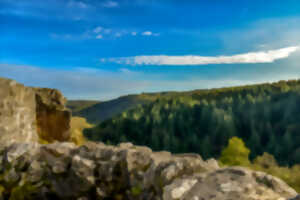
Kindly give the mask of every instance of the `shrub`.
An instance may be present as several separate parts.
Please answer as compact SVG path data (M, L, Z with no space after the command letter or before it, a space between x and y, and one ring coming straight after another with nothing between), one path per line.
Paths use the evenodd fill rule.
M237 137L230 138L228 146L222 151L221 155L220 160L224 165L237 166L249 166L250 164L249 158L250 151L245 145L242 139L241 139Z

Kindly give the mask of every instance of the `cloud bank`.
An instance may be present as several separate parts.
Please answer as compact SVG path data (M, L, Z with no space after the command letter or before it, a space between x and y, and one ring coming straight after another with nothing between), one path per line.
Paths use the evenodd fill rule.
M299 49L299 46L292 46L288 47L274 50L254 52L244 53L246 54L240 54L229 56L211 56L213 57L203 56L190 55L184 56L170 56L166 55L152 56L143 56L127 57L104 59L105 63L106 61L120 64L135 65L196 65L219 64L230 64L253 63L271 63L279 59L283 59L289 57L291 54ZM103 59L100 60L103 62Z

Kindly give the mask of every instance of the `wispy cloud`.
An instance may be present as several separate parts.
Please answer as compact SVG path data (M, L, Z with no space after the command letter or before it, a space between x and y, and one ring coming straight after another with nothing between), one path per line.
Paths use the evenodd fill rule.
M89 5L81 1L71 1L66 5L69 7L74 7L78 8L85 9L89 7Z
M100 34L96 36L96 39L103 39L103 36Z
M68 40L72 39L72 35L70 34L60 34L53 33L49 34L50 38L55 39L59 39Z
M119 3L115 1L107 1L103 3L102 2L102 6L108 8L112 8L120 6L119 5Z
M280 18L267 18L252 22L248 26L234 29L230 29L219 32L217 37L221 40L227 50L232 51L236 51L242 49L253 49L258 50L273 49L277 48L281 46L293 46L296 44L300 44L300 36L299 38L300 30L299 24L300 22L300 17L282 17Z
M140 32L123 29L116 29L104 27L100 25L95 27L91 29L89 29L84 32L78 34L64 33L50 33L49 35L51 39L68 40L77 40L98 39L110 39L119 38L125 36L136 36L140 35L145 36L157 36L161 35L158 33L154 33L150 31Z
M287 59L283 63L274 63L271 71L260 66L255 67L235 67L235 72L233 73L232 68L224 66L222 75L215 73L215 70L209 67L205 69L203 68L195 68L189 73L181 73L179 78L173 78L179 75L171 71L168 73L153 73L138 71L126 68L120 68L115 71L111 71L97 68L83 67L74 67L66 69L46 68L35 66L0 63L0 77L12 78L28 86L45 87L56 88L62 91L65 96L72 99L94 99L105 100L124 95L145 92L172 91L182 91L198 89L203 89L251 84L277 81L280 80L297 79L300 77L300 73L297 62L290 63ZM209 77L204 72L208 70L211 72ZM286 70L281 70L283 65Z
M121 37L122 35L122 33L118 32L116 34L115 32L115 37Z
M104 29L103 32L105 34L109 34L113 31L110 29Z
M151 36L152 34L152 32L150 31L146 31L142 33L142 35L147 36Z
M49 35L50 38L56 40L87 40L92 38L92 36L89 32L85 32L81 34L71 34L67 33L63 34L51 33Z
M103 29L103 27L99 26L97 27L92 31L95 33L100 33Z
M142 32L141 35L146 36L158 36L161 34L157 33L153 33L152 31L144 31L146 32Z
M196 65L219 64L227 64L250 63L271 63L279 59L287 58L292 53L299 49L298 45L289 47L273 50L266 51L252 52L241 54L234 55L230 56L217 56L213 57L192 55L182 56L170 56L166 55L152 56L137 56L133 57L111 58L104 61L112 62L120 64L135 65Z
M90 33L95 34L95 38L98 39L100 39L119 38L125 35L127 35L131 32L124 30L114 30L109 28L105 28L101 26L97 26L99 27L95 27L92 31L89 31ZM136 34L138 33L134 32L136 36ZM134 33L130 34L133 35L133 34Z

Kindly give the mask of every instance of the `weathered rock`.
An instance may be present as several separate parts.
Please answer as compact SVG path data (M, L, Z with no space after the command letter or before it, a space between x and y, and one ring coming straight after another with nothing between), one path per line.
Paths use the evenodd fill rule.
M281 200L294 197L298 194L281 180L261 172L255 172L244 168L236 167L231 167L217 170L212 172L207 172L190 176L175 180L173 183L165 187L163 197L164 200L173 200L178 199L193 200L210 199L221 200L240 199L251 200L255 199L260 200Z
M296 197L296 192L280 180L264 173L256 172L241 168L219 168L216 160L203 161L199 155L193 154L172 155L167 152L153 152L147 147L135 146L129 143L120 144L118 147L89 142L79 148L71 143L55 143L46 145L34 144L13 144L3 147L0 151L0 189L4 191L2 196L8 198L16 193L15 191L24 191L25 199L83 199L87 200L91 199L160 200L190 199L194 200L209 199L221 199L262 200L266 199L275 200L292 198Z
M0 78L0 142L4 143L15 142L21 142L38 141L38 136L36 133L36 116L35 112L36 108L35 97L35 92L30 88L25 87L21 84L19 84L15 81L7 79Z
M59 91L52 89L30 88L9 79L0 78L0 143L29 142L37 142L42 140L46 142L63 141L70 141L70 126L71 112L65 108L66 100Z
M49 142L60 141L70 141L70 128L71 112L65 107L66 101L65 97L58 90L45 88L33 88L36 93L36 110L37 130L38 134L41 139Z

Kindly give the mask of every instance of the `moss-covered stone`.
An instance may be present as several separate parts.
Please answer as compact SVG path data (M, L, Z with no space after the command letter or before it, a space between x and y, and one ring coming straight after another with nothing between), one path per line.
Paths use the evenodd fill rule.
M12 189L11 194L9 200L28 200L32 199L34 195L37 191L37 188L31 184L29 183L25 183L24 185L15 187Z
M139 196L143 191L142 187L140 186L135 186L131 188L131 194L134 196Z
M5 188L1 185L0 186L0 200L4 199L3 198L4 192L5 192Z

